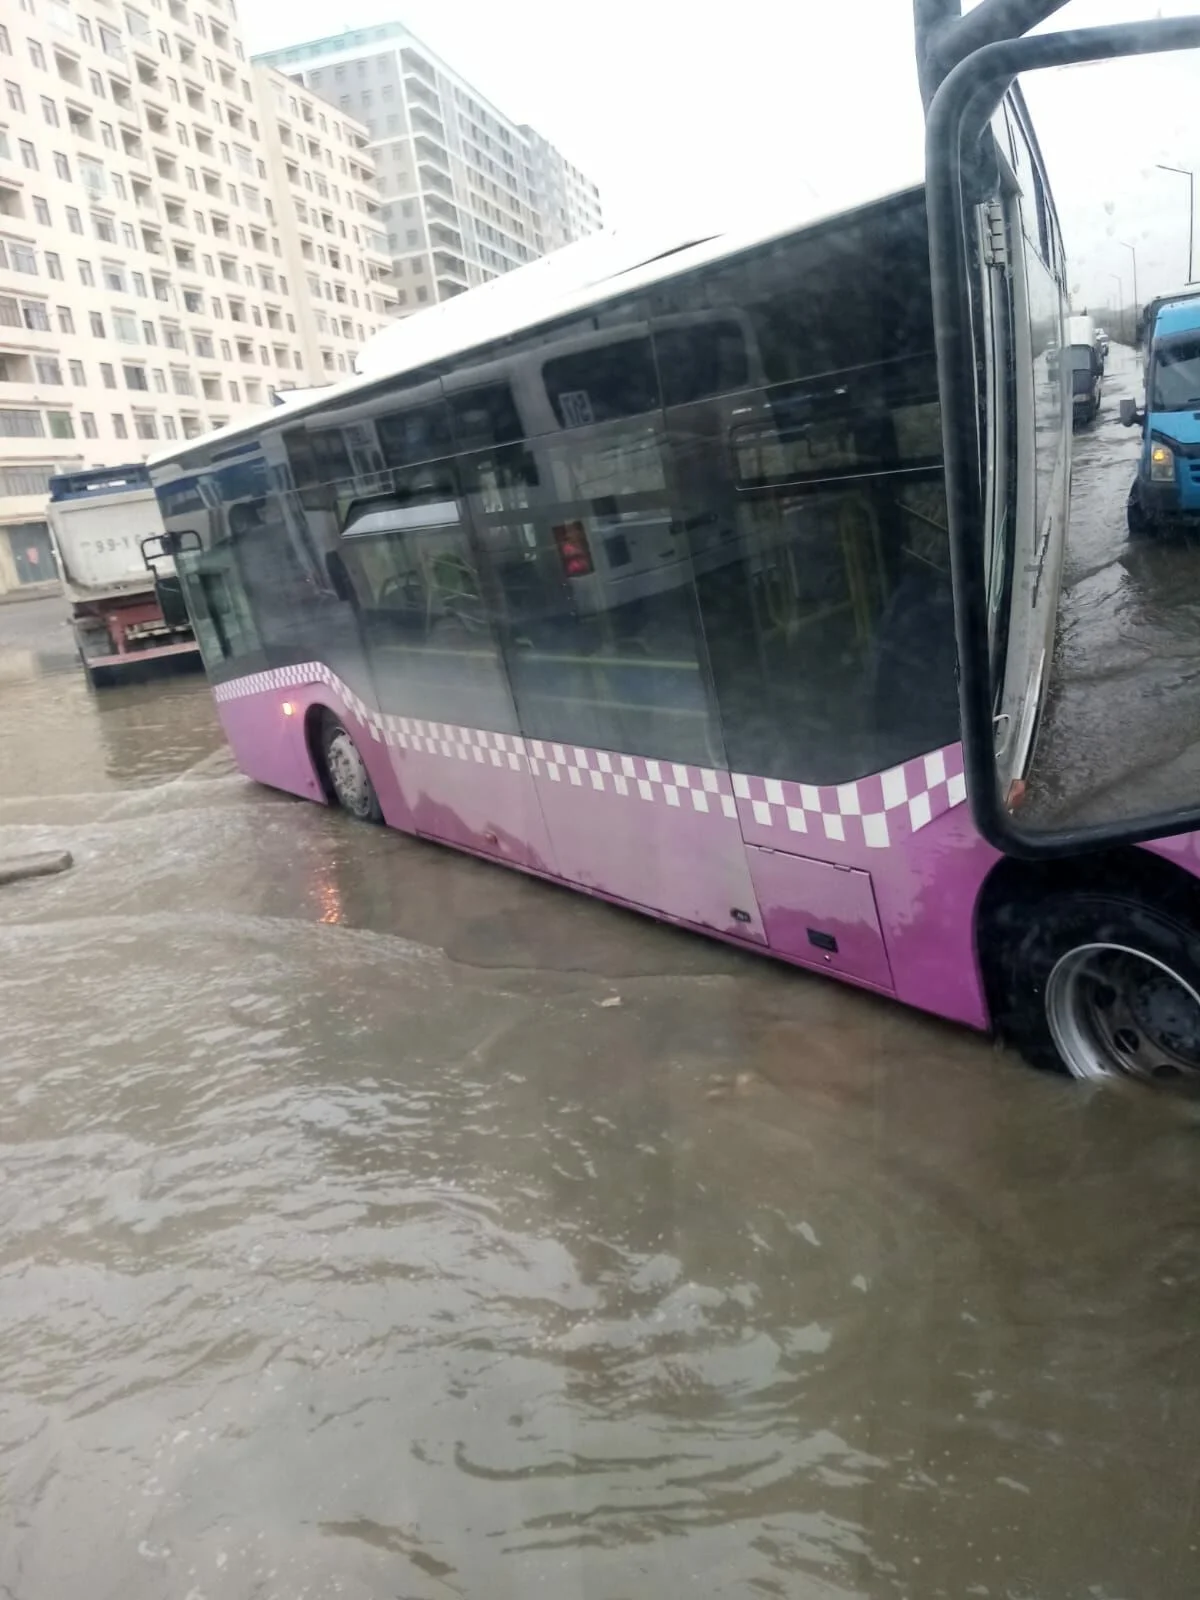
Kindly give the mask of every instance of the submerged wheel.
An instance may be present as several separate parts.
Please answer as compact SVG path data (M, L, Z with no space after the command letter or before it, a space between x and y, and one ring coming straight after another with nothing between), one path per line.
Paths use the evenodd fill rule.
M1142 505L1135 485L1131 490L1127 502L1126 511L1127 533L1131 540L1144 539L1152 536L1154 531L1153 526Z
M1002 1030L1032 1064L1093 1082L1122 1078L1173 1089L1200 1090L1200 929L1175 911L1126 898L1118 892L1063 891L1024 907L1024 928L1002 953Z
M382 811L366 765L351 736L342 723L331 714L327 714L323 723L321 747L324 769L333 797L342 809L359 820L377 822L382 820Z

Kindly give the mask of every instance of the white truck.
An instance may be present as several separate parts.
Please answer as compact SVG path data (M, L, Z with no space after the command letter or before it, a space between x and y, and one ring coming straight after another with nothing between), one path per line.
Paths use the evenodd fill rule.
M57 475L51 479L48 520L83 668L90 685L113 683L143 672L199 663L199 652L176 572L170 537L166 534L146 467L136 464Z

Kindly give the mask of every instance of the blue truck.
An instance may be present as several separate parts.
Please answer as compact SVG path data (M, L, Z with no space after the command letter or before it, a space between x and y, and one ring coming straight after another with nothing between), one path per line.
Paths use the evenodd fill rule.
M1128 398L1121 401L1120 413L1123 424L1142 427L1143 441L1137 473L1127 504L1128 532L1133 539L1187 526L1200 531L1200 294L1155 302L1146 321L1145 407Z

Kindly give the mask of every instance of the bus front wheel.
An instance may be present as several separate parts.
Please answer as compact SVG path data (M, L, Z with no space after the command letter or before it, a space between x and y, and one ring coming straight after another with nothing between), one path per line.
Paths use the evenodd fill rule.
M1127 897L1118 891L1065 890L1051 893L1025 909L1002 956L1001 1031L1031 1064L1090 1082L1125 1079L1167 1088L1200 1090L1200 928L1180 911Z
M332 796L341 808L358 820L376 822L382 821L382 813L378 798L365 763L351 736L342 723L331 713L327 713L323 721L321 733L321 749L324 771Z

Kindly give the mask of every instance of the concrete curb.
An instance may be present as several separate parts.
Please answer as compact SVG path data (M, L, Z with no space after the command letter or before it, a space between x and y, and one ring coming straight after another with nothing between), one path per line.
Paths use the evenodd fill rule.
M60 873L73 866L73 858L70 851L32 853L24 856L0 857L0 886L32 878Z

